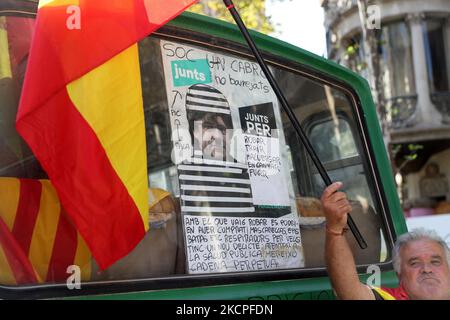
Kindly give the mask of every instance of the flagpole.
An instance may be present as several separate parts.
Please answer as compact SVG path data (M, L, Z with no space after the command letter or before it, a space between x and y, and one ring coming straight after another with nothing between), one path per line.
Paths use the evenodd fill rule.
M271 86L279 100L283 108L306 149L315 165L319 173L327 186L333 184L323 165L314 150L311 144L299 123L292 109L289 105L285 97L274 78L262 56L251 37L248 30L242 20L232 1L233 0L222 0L230 12L249 46ZM359 245L362 249L367 248L367 244L353 220L350 214L348 214L347 224Z

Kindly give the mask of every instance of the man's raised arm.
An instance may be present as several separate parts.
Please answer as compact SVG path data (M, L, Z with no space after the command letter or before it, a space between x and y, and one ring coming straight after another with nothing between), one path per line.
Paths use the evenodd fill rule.
M374 295L369 287L363 284L359 281L353 256L348 243L344 235L347 223L347 215L352 209L345 193L338 191L343 185L339 182L335 182L325 189L321 198L323 208L326 218L326 229L325 258L329 275L334 289L338 298L343 300L352 299L358 299L371 300L375 299Z

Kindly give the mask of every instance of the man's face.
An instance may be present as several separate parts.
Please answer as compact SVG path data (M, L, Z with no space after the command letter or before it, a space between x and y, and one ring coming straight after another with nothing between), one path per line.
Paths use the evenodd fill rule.
M443 248L437 242L425 239L410 242L402 248L400 252L401 262L401 266L399 278L401 283L411 299L450 299L450 272L448 262Z
M208 159L225 160L224 158L226 147L226 132L227 128L225 122L221 116L216 116L214 120L206 121L202 121L202 127L201 138L199 137L200 131L195 129L194 133L197 139L202 142L203 158Z

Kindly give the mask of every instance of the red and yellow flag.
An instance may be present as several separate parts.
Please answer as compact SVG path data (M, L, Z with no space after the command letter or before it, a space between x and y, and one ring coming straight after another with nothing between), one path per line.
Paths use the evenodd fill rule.
M9 230L1 217L0 218L0 284L5 285L34 284L39 282L36 272L20 246Z
M136 42L149 34L187 8L194 0L41 0L16 123L17 130L27 142L49 176L67 213L85 240L100 267L104 269L131 251L143 237L148 227L147 170L144 117L137 46Z
M65 214L54 189L49 180L40 180L9 178L1 178L0 179L0 284L28 284L40 282L60 282L68 279L67 266L76 265L80 267L82 280L89 280L91 275L91 255L86 245L80 235Z

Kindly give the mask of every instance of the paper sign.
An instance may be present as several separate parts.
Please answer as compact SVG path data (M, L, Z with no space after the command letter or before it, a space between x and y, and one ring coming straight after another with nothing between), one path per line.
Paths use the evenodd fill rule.
M172 160L177 165L180 190L180 199L184 230L187 260L190 273L230 272L301 267L303 263L301 240L293 189L287 159L287 154L278 102L262 72L256 63L230 55L214 53L192 46L161 40L161 49L165 75L173 144Z

